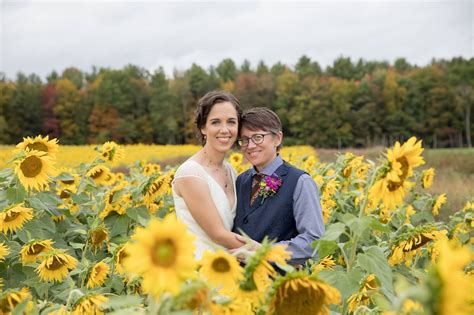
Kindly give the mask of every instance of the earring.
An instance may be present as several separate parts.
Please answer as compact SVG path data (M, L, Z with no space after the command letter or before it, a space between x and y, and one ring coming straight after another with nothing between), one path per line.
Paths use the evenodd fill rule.
M207 140L207 136L205 135L203 135L203 139L206 140Z

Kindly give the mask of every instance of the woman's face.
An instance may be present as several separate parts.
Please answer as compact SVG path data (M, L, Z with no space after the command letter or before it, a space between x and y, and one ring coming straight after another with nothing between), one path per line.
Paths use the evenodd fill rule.
M251 140L249 140L248 145L241 148L242 152L248 161L257 168L258 171L261 171L267 166L276 158L277 154L277 147L281 144L283 136L281 132L275 134L267 131L261 130L251 130L245 127L242 127L241 132L241 138L252 139L253 136L258 135L264 135L263 142L256 144Z
M221 102L214 105L208 115L205 126L201 129L201 133L206 136L206 146L210 146L218 152L225 152L231 149L236 140L238 132L238 114L231 102Z

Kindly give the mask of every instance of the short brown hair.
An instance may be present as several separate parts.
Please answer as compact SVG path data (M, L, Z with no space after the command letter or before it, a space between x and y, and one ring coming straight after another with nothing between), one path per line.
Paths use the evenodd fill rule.
M282 131L282 124L280 119L277 114L273 111L266 107L255 107L244 111L240 122L240 126L239 130L244 127L252 131L261 130L273 133L275 135ZM281 148L281 144L277 148L278 152Z
M230 102L234 107L237 113L239 127L240 125L242 111L240 103L236 97L230 93L215 90L207 93L199 100L195 112L195 123L197 130L197 135L203 145L204 145L206 141L204 136L201 132L201 130L205 125L210 112L215 104L226 102Z

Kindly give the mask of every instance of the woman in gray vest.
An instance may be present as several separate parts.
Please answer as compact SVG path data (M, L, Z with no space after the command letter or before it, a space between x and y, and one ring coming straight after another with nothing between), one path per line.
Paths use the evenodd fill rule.
M237 177L236 185L237 193L237 206L233 229L237 233L244 233L257 242L261 242L266 236L280 244L286 244L292 255L291 264L300 265L313 256L312 242L321 237L324 232L324 225L317 187L314 181L308 174L284 161L279 155L283 137L281 122L277 114L265 107L256 107L244 112L241 119L241 128L238 143L244 156L254 166ZM245 240L242 236L238 239Z

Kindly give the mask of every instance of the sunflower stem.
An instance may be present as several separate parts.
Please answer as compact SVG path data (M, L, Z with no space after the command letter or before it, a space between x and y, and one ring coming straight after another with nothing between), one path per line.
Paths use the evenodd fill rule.
M364 198L362 203L360 207L358 218L361 219L365 212L369 198L369 191L370 189L373 185L375 181L376 176L380 168L381 167L377 167L371 175L370 181L369 182L364 191ZM354 261L355 259L356 251L358 244L359 236L355 235L353 239L353 245L351 249L349 260L347 262L347 272L351 272L353 267ZM353 233L351 230L351 235L353 235Z

